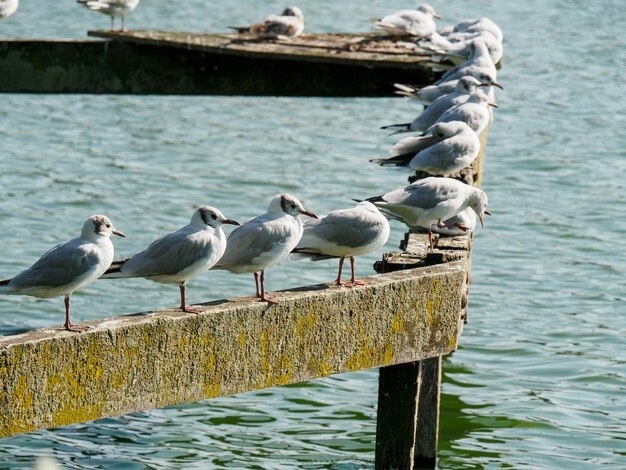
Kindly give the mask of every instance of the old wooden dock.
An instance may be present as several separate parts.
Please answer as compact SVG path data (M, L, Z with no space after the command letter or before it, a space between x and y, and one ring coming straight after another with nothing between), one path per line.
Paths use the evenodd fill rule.
M435 76L426 56L374 34L306 34L294 40L260 41L250 37L233 34L204 34L145 31L112 32L94 31L88 34L101 40L0 40L0 93L114 93L159 94L257 95L307 96L391 96L394 82L430 84Z

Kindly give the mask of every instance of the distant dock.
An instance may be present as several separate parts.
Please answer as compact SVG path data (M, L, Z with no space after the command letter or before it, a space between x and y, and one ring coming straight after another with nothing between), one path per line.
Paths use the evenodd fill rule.
M233 34L207 34L149 31L110 32L106 31L90 31L89 36L101 38L97 40L54 40L12 39L0 41L0 93L75 93L130 94L310 96L345 97L356 96L391 96L394 82L429 84L436 78L427 56L375 34L306 34L291 40L259 40L250 36Z

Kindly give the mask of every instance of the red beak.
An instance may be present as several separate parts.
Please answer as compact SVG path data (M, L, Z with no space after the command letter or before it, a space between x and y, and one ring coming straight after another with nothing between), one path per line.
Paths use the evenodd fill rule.
M300 214L308 216L315 219L318 219L318 215L317 217L314 213L304 210L300 212L302 213Z
M114 229L113 231L112 229L112 234L122 237L126 238L125 237L125 234L122 232L116 229Z

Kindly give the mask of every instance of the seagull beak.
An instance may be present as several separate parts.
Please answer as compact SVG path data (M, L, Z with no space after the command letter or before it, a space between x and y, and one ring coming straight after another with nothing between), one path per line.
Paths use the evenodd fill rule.
M487 87L492 86L492 84L487 82L483 82L478 85L480 87Z
M236 221L232 219L225 219L225 220L221 222L224 224L228 224L235 225L239 226L241 224Z
M504 89L502 85L496 82L492 82L491 85L492 86L498 87L498 88L502 90Z
M489 105L487 106L491 106L495 108L499 108L498 107L495 103L491 102L486 103Z
M490 211L486 210L485 209L483 213L487 215L490 215L491 217L492 213Z
M314 213L304 210L303 209L300 213L309 217L316 219L318 219L318 215L317 217Z
M124 233L116 229L113 229L112 231L112 235L113 234L120 237L126 237Z
M439 14L434 13L433 16L435 19L441 19L441 16L437 15Z

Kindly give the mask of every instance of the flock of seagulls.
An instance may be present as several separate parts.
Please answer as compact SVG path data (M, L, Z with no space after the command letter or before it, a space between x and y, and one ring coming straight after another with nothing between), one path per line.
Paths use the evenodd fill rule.
M436 30L434 20L440 18L429 4L415 10L401 10L376 21L375 27L402 41L415 40L415 45L444 57L465 58L447 71L436 84L422 88L396 83L397 94L425 104L426 108L412 122L384 126L398 133L419 132L417 136L406 137L392 146L387 159L373 159L374 163L423 171L433 175L381 195L359 200L357 206L333 211L322 218L308 211L296 197L281 193L272 199L266 212L240 225L214 207L204 206L194 211L189 224L152 242L147 248L128 258L115 261L111 235L125 237L105 215L93 215L85 221L79 237L53 247L31 266L14 277L0 282L0 294L32 296L42 298L63 296L65 303L65 330L82 332L86 327L72 324L70 314L70 298L73 292L100 278L108 279L141 277L160 283L179 285L180 309L191 314L201 312L186 303L186 282L212 269L226 270L234 274L253 273L257 298L271 305L279 301L265 291L265 271L290 256L315 260L334 258L340 260L335 285L351 287L362 284L355 274L355 257L371 253L384 246L390 235L389 219L399 220L410 227L427 229L431 253L433 249L433 231L453 235L468 234L489 215L487 195L480 189L448 177L471 164L480 153L479 135L494 117L491 108L495 106L495 88L500 88L493 56L501 57L502 31L488 18L464 21L454 26ZM249 27L235 29L265 38L289 38L301 34L304 27L302 10L289 6L279 15L273 15ZM125 16L137 6L140 0L77 0L88 8L109 15L112 19L121 17L123 30ZM0 19L8 16L17 10L17 0L0 0ZM352 265L350 282L342 282L342 268L347 257ZM227 236L223 230L224 224L238 226Z

